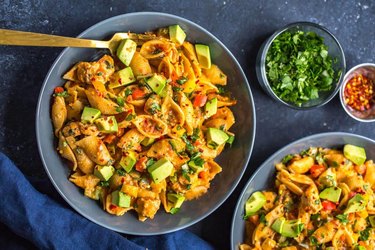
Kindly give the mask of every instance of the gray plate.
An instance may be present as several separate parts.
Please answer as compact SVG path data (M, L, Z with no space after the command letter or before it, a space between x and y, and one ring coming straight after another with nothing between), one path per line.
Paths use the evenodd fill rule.
M223 171L214 179L208 193L199 199L184 203L181 211L175 215L166 214L162 207L153 220L149 220L140 223L135 212L130 212L121 217L112 216L102 210L98 202L89 199L83 196L83 191L67 180L69 173L67 164L58 154L56 150L56 141L53 135L53 130L50 118L51 96L55 87L60 86L64 83L61 77L75 62L97 59L103 50L73 48L66 48L55 61L46 77L40 93L36 116L36 132L39 150L46 172L57 190L68 203L78 212L95 223L116 231L136 235L153 235L171 232L187 227L201 220L218 208L229 196L237 185L245 170L248 163L253 146L255 133L255 112L253 98L246 78L239 64L231 53L218 39L201 27L183 18L163 13L142 12L122 15L111 18L101 22L84 31L79 37L94 39L101 39L108 38L116 32L143 32L153 30L159 27L164 27L174 24L179 24L187 34L187 39L193 43L197 42L210 45L212 61L220 67L228 76L228 88L238 100L238 104L233 109L236 119L236 123L231 130L237 135L234 145L223 152L217 160L219 164L223 167Z
M341 148L346 144L352 144L366 148L367 159L375 159L375 141L365 137L353 134L337 132L333 132L329 133L322 133L306 137L287 145L275 153L264 162L252 176L246 185L237 203L233 217L231 233L231 250L238 250L239 244L244 242L245 238L245 221L243 220L244 212L244 208L246 201L254 191L274 188L275 178L275 164L281 161L284 156L290 154L298 153L312 146L316 146L334 148Z

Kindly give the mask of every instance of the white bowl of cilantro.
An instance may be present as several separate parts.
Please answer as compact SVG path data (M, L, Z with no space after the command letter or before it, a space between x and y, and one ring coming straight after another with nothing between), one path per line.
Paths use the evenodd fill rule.
M311 109L322 106L327 103L336 95L340 88L346 68L345 56L342 48L335 36L324 27L315 23L307 22L296 22L288 25L278 30L269 38L264 42L258 53L256 71L258 80L265 91L275 100L289 107L301 110Z

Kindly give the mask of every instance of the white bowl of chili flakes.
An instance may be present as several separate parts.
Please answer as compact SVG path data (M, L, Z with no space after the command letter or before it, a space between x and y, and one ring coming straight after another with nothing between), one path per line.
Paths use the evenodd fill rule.
M353 118L358 121L365 122L375 122L375 64L371 63L364 63L354 67L348 71L344 77L344 80L340 90L340 97L341 103L343 107L347 114Z

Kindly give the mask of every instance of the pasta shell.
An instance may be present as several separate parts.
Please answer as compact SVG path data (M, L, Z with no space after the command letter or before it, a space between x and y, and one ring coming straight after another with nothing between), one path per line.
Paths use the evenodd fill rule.
M172 77L173 74L176 74L175 71L173 64L170 61L168 57L165 57L160 63L158 67L158 72L163 74L167 79Z
M139 215L139 219L143 221L146 217L147 218L153 219L160 206L161 202L160 199L140 198L138 198L136 202L137 203L137 207L135 208Z
M183 55L181 55L182 62L184 67L184 71L183 76L188 78L186 79L189 79L182 85L184 93L190 93L195 90L196 86L196 80L197 80L193 69L189 60Z
M182 112L183 112L185 117L185 121L184 128L185 128L188 135L192 135L196 124L195 123L195 118L194 109L192 104L190 100L186 96L184 93L179 92L177 95L178 99L179 106L181 107Z
M163 157L164 157L169 160L173 164L176 169L180 169L181 166L189 160L189 157L185 156L178 155L178 152L181 152L185 150L185 146L183 142L179 140L173 139L163 139L154 143L147 152L147 157L149 157L159 159Z
M179 105L176 104L170 96L167 96L164 100L161 109L163 116L163 120L164 120L168 121L168 125L172 127L176 125L178 125L183 126L185 122L185 117L184 113Z
M160 113L161 111L161 100L160 96L153 94L147 100L144 105L144 112L150 115L154 115Z
M58 150L62 157L68 160L73 163L73 165L72 169L74 172L77 168L77 160L72 149L71 149L62 133L60 131L59 136Z
M90 174L93 173L95 165L95 164L85 153L82 149L76 146L74 137L70 136L65 138L68 144L72 149L74 153L77 160L77 166L82 172L86 174Z
M105 98L100 94L93 88L92 87L88 87L85 91L86 94L90 104L93 107L100 110L102 114L107 115L111 115L120 113L121 111L118 110L119 106L114 102L110 100Z
M113 161L107 148L103 142L102 140L95 136L87 136L76 143L77 146L83 149L83 150L92 161L100 165L105 165L109 164L110 165Z
M141 46L140 53L144 58L151 60L149 59L155 59L164 57L171 49L172 44L168 42L163 40L151 40L146 42Z
M168 133L168 127L166 123L160 119L158 118L147 115L138 115L132 122L136 127L140 133L144 135L145 137L154 138L158 138Z
M94 188L100 181L100 179L94 175L93 174L89 174L81 175L77 172L70 176L69 180L78 186L84 189L89 188Z
M227 107L223 107L218 109L216 114L212 116L206 121L204 122L204 126L207 127L220 128L224 128L225 131L228 131L235 122L235 118L231 110Z
M84 104L81 100L78 99L73 102L74 103L69 103L67 106L67 119L70 120L79 120L82 112L84 108L85 105Z
M137 50L134 54L129 66L130 66L132 70L135 77L143 76L147 75L152 74L152 70L148 60L141 55Z
M318 244L321 244L326 243L332 241L332 240L336 233L339 225L337 221L335 220L331 220L333 221L330 221L325 224L317 229L312 235L312 236L316 238Z
M217 85L226 85L227 83L227 77L223 72L217 65L214 64L213 63L209 69L204 69L202 70L204 75L208 78L211 83Z
M119 147L125 152L129 150L137 150L140 148L140 144L141 142L145 137L145 135L144 135L138 131L139 130L135 128L128 131L122 136L117 144L118 148Z
M58 136L58 133L63 126L67 118L67 109L66 107L64 98L60 96L56 96L52 105L51 116L55 131L55 135Z
M189 60L191 64L194 71L196 77L200 77L201 75L201 69L196 55L194 45L186 41L182 44L184 54Z

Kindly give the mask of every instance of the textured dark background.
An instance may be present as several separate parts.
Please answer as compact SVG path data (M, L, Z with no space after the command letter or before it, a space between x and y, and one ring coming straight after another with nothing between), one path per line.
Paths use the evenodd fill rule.
M67 36L76 36L84 30L101 20L124 13L143 11L154 11L170 13L186 18L202 26L222 41L239 61L249 80L255 101L257 121L257 130L254 150L247 170L236 190L223 206L200 223L190 228L219 249L228 249L232 215L235 204L241 190L255 169L270 155L283 146L296 139L319 132L338 131L355 133L375 139L374 123L360 123L347 116L341 107L338 96L322 108L306 111L295 111L274 102L261 90L255 75L255 58L261 43L275 30L289 23L297 21L310 21L318 23L326 27L337 36L345 52L348 68L360 63L375 62L375 1L333 1L328 0L310 1L289 0L281 1L248 1L244 0L232 1L150 1L122 1L96 0L84 1L22 0L18 1L0 0L0 28L14 29ZM38 95L44 78L51 65L62 49L60 48L12 47L0 46L0 150L8 155L26 175L36 181L47 178L38 154L35 135L35 111ZM10 241L16 237L9 232L4 225L0 225L5 237ZM52 187L38 187L48 193L53 191ZM18 241L27 247L28 242ZM4 246L9 242L1 242L0 246Z

